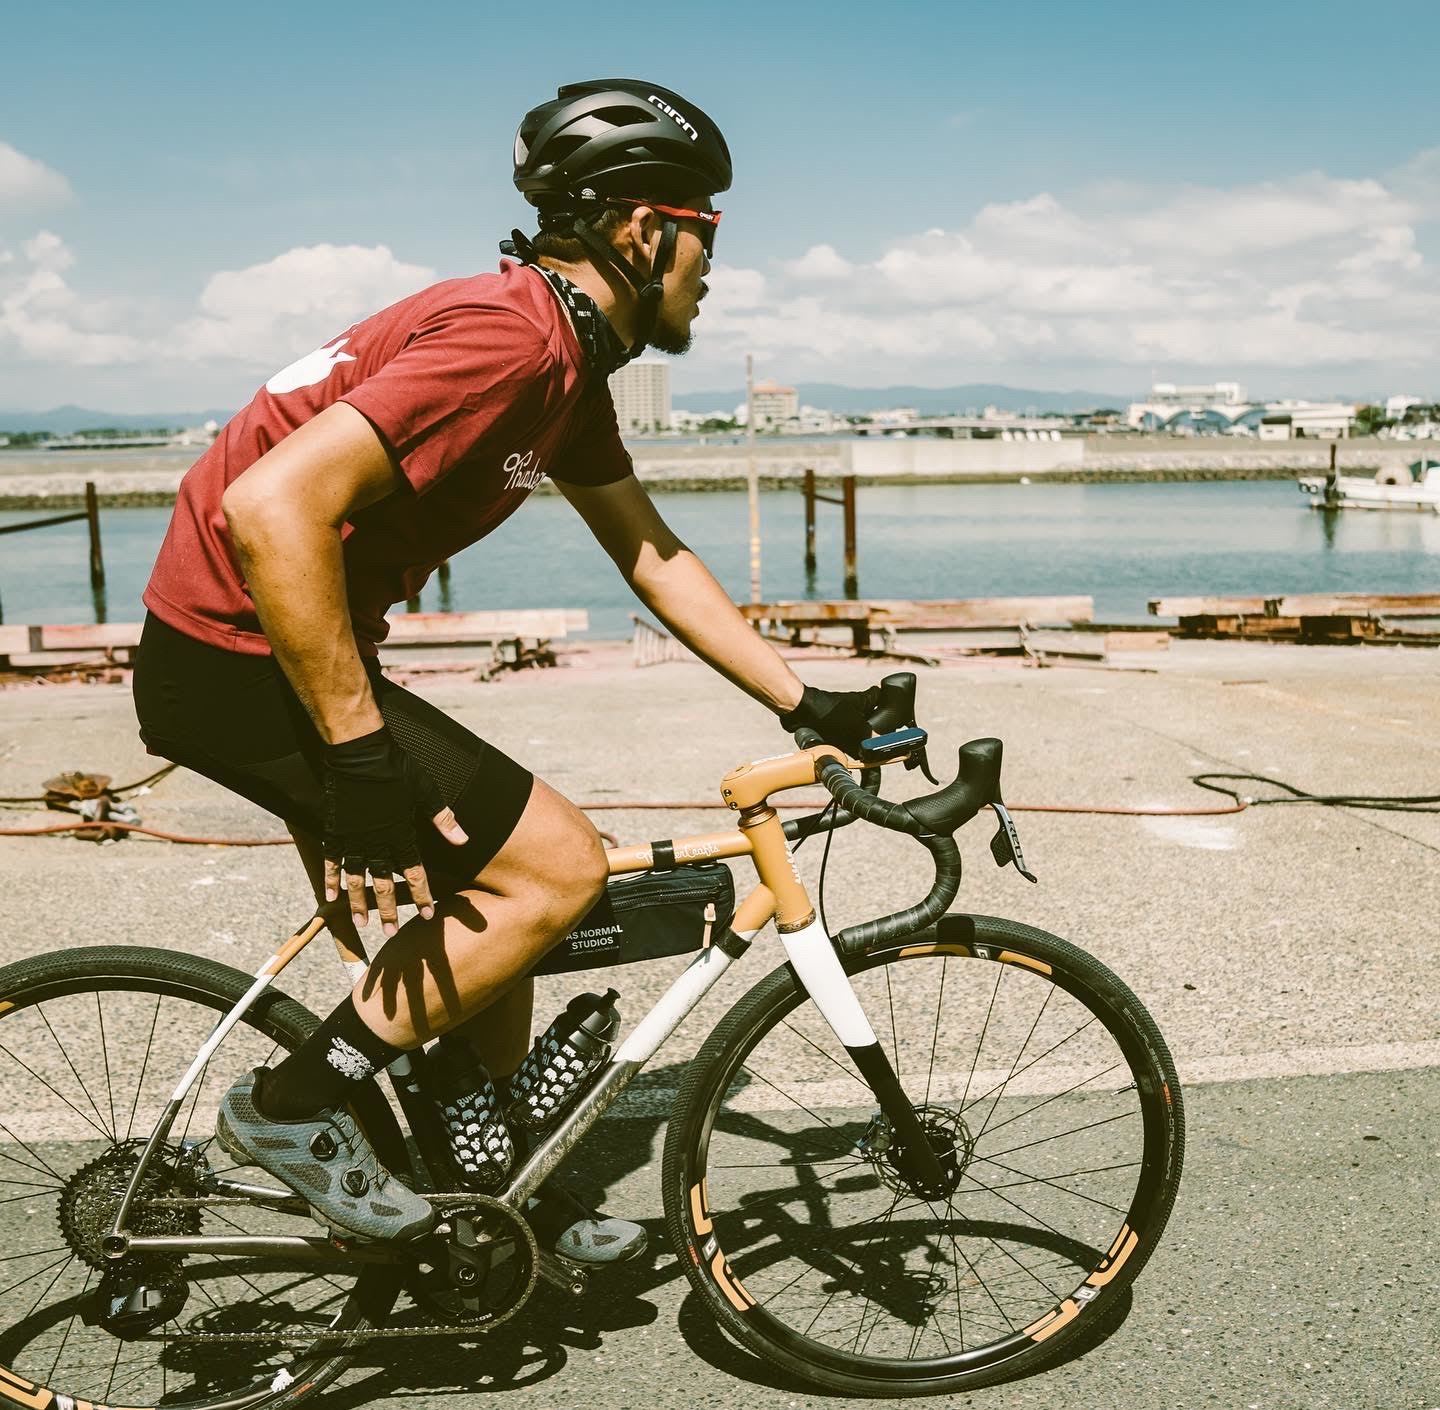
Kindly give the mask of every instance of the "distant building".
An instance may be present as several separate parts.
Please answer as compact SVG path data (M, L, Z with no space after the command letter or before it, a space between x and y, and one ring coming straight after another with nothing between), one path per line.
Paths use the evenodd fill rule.
M783 386L771 381L764 381L753 384L753 402L756 426L781 425L799 415L799 398L796 389Z
M679 409L673 409L670 416L669 429L681 433L698 431L707 421L723 421L732 419L732 413L723 409L695 412Z
M1244 387L1236 382L1225 381L1208 384L1177 384L1169 382L1158 382L1152 385L1147 400L1131 404L1126 415L1128 424L1138 429L1151 430L1164 429L1178 417L1192 417L1212 411L1227 421L1233 421L1249 409Z
M656 360L643 359L626 364L610 377L609 384L615 406L619 428L622 434L644 433L667 430L671 425L671 406L668 363Z
M1422 404L1423 399L1419 397L1406 395L1394 395L1387 398L1385 405L1385 414L1387 419L1394 420L1401 420L1410 408Z

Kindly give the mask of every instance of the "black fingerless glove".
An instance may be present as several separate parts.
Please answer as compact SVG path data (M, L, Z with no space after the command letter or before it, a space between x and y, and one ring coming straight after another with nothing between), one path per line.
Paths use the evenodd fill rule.
M417 813L431 818L445 806L435 782L398 745L384 726L370 734L324 748L324 857L339 862L349 876L387 877L421 863L417 834Z
M781 726L791 732L806 726L814 729L826 743L834 745L852 756L856 754L862 741L872 734L867 718L877 708L880 694L879 686L852 692L828 692L806 685L800 702L793 710L780 717Z

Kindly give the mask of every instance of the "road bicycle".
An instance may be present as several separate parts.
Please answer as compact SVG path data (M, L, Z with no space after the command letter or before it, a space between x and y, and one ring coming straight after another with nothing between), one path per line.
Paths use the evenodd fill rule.
M722 798L739 816L734 830L610 850L611 876L749 857L759 881L619 1045L563 1119L530 1151L499 1196L443 1189L443 1136L420 1080L423 1050L388 1069L393 1101L372 1080L352 1107L388 1167L431 1198L436 1228L412 1244L369 1243L316 1230L304 1199L254 1170L230 1166L212 1138L215 1102L235 1075L297 1046L318 1021L273 981L327 924L323 905L254 975L168 949L102 946L49 953L0 968L0 1407L289 1407L333 1381L359 1347L382 1338L476 1337L516 1315L541 1281L580 1294L586 1273L540 1248L519 1210L772 919L787 956L725 1013L685 1070L665 1135L661 1180L670 1247L708 1315L743 1346L784 1371L831 1390L866 1397L956 1393L1044 1369L1080 1351L1126 1310L1129 1287L1157 1245L1176 1197L1184 1149L1183 1101L1170 1055L1146 1009L1108 969L1068 942L1012 920L947 912L961 884L956 830L989 807L998 821L991 854L1032 879L1000 790L1001 741L965 744L953 783L901 804L877 796L882 766L925 767L926 732L915 725L913 675L887 676L873 736L853 759L800 730L797 751L740 766L722 781ZM933 856L930 893L909 909L828 934L792 860L801 841L860 820L910 835ZM818 781L833 795L826 809L781 823L770 796ZM352 974L365 957L340 946Z

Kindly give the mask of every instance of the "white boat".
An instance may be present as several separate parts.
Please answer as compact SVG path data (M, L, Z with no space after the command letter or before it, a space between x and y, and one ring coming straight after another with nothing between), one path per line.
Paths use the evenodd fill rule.
M1387 467L1377 471L1373 477L1330 475L1300 477L1298 483L1301 491L1312 496L1310 506L1317 509L1386 509L1440 513L1440 460L1428 459L1417 460L1405 468Z

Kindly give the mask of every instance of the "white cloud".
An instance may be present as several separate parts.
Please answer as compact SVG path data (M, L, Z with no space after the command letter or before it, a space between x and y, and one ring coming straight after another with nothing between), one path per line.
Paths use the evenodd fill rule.
M12 212L59 204L69 199L72 193L65 177L39 161L26 155L4 141L0 141L0 212Z
M59 236L43 230L21 245L22 261L9 252L0 264L0 352L9 345L22 359L68 366L96 367L135 363L145 356L143 341L117 327L120 310L112 301L85 300L73 290L60 273L73 263L73 256Z
M828 243L776 264L771 271L716 270L716 288L764 290L764 305L726 298L700 326L696 361L719 364L750 348L765 359L765 371L792 381L814 376L855 382L996 380L1026 376L1080 382L1091 368L1132 369L1138 387L1152 369L1266 374L1312 384L1322 369L1364 379L1364 386L1423 370L1440 382L1433 330L1440 318L1440 279L1422 255L1424 224L1440 218L1440 201L1428 205L1418 195L1425 176L1440 176L1440 149L1434 149L1385 179L1338 180L1317 172L1249 186L1148 191L1129 183L1063 197L1050 193L985 207L962 229L928 231L895 239L874 260L856 261Z
M218 272L208 281L199 299L201 314L183 323L172 338L175 346L184 356L242 362L262 369L279 367L300 353L344 331L350 324L425 286L437 277L432 269L399 261L388 247L324 244L290 249L268 261L239 270Z

